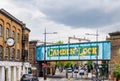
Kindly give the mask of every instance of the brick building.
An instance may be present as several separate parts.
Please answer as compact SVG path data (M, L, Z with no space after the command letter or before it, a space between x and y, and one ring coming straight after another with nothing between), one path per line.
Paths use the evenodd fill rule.
M109 36L111 37L108 37L105 39L111 42L111 58L110 65L111 69L114 67L114 61L118 59L115 58L119 55L120 55L120 31L116 31L116 32L109 33ZM111 70L111 71L112 71L113 70Z
M39 66L39 65L36 60L36 50L37 40L32 40L34 41L29 41L29 58L28 56L29 60L29 61L31 65L31 70L33 74L40 75L38 74Z
M115 58L119 53L120 55L120 31L115 32L109 33L109 37L110 35L109 39L108 37L105 39L111 41L111 60L115 59Z
M23 73L27 73L28 69L26 68L30 67L30 64L28 63L29 49L29 35L30 31L23 22L19 20L13 16L5 10L4 9L0 9L0 74L1 78L0 76L0 81L19 81L21 76Z

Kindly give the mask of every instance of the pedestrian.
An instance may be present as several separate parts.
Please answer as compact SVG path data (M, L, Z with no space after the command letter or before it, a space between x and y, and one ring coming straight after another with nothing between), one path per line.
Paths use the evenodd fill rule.
M96 71L94 69L92 72L92 80L95 81L96 75Z

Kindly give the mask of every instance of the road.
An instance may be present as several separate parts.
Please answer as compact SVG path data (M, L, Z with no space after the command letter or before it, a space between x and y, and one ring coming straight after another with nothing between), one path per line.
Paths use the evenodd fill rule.
M80 78L82 77L78 74L77 75L74 73L73 72L73 76L72 78L72 73L70 73L68 74L68 78L66 78L66 71L64 70L63 72L59 72L58 68L56 71L56 74L52 76L50 75L48 75L46 80L43 79L43 77L39 77L39 81L95 81L91 79L85 79L84 77ZM100 80L103 81L111 81L109 80Z

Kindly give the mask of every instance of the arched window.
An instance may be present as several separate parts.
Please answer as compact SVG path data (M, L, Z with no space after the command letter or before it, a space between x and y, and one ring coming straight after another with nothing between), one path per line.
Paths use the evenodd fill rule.
M0 36L2 36L2 25L0 25Z
M15 38L15 33L16 32L12 31L12 37Z
M6 38L9 38L9 29L7 27L6 32Z
M5 59L8 60L9 58L9 57L10 50L7 46L6 51Z
M29 35L27 33L24 38L25 38L26 42L28 42Z
M16 59L20 59L20 50L18 48L17 52Z
M15 50L16 49L12 48L12 56L11 54L12 61L15 57Z
M20 39L20 34L18 32L17 37L18 42Z
M0 45L0 61L2 59L3 49L2 45L1 47Z

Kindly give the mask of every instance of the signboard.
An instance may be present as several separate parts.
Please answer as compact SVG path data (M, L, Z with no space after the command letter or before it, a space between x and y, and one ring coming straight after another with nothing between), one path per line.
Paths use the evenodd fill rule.
M44 56L46 56L45 59L46 58L45 60L95 60L97 56L98 60L110 60L111 56L111 43L108 41L102 41L100 42L92 42L76 43L69 44L53 45L47 45L46 47L42 46L37 46L36 51L36 60L38 61L42 61L43 59L44 61ZM47 55L43 55L45 54L44 49L45 47L46 49L46 54Z

